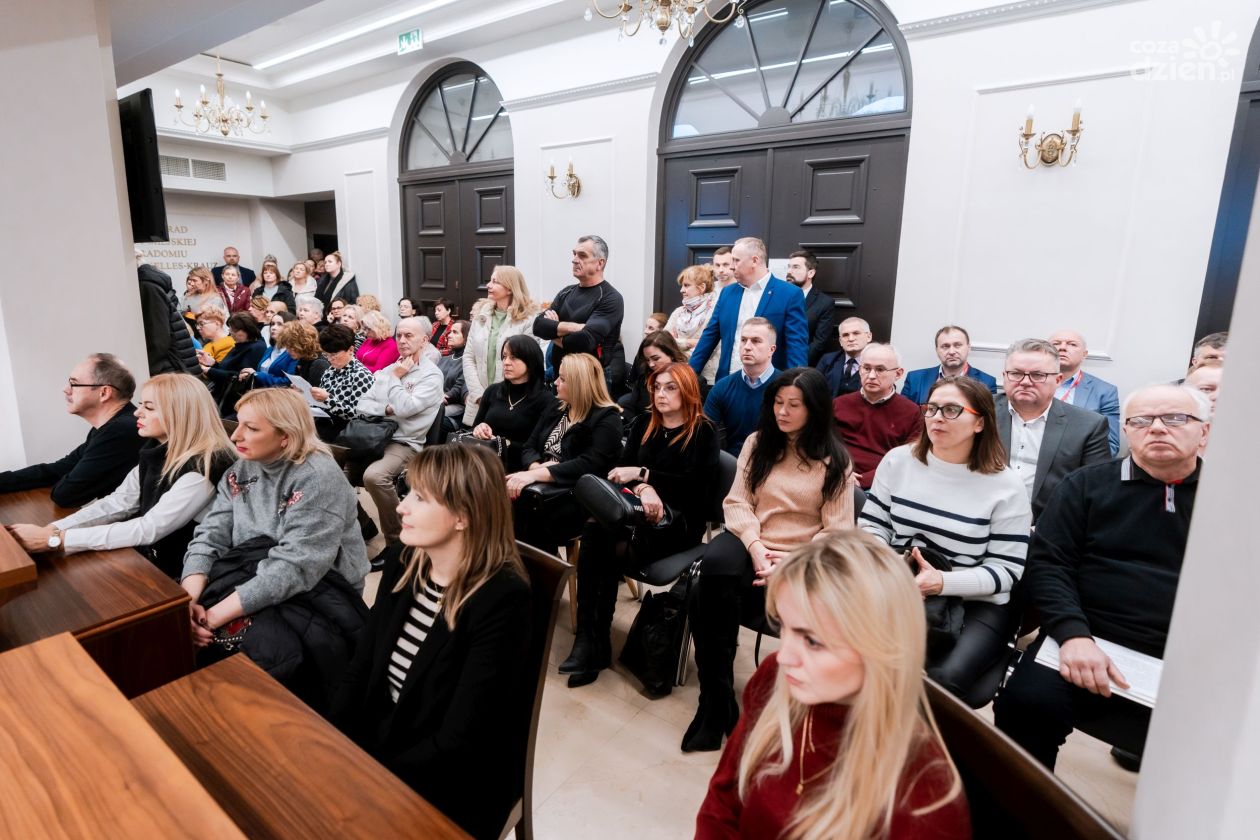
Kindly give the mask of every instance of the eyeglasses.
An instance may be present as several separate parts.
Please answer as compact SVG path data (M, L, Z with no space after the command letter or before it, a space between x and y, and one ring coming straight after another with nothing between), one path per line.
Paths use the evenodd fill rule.
M1160 420L1166 428L1175 428L1183 426L1191 421L1204 422L1201 418L1185 413L1169 413L1160 415L1136 415L1125 419L1125 424L1131 428L1138 429L1145 429L1151 427L1155 420Z
M938 405L930 403L920 406L921 412L925 418L932 418L936 416L939 411L945 418L951 420L956 419L961 416L964 412L974 415L979 416L980 412L958 404L952 404Z
M1004 375L1006 380L1012 383L1019 383L1026 377L1033 383L1038 384L1042 384L1050 377L1057 374L1039 371L1027 372L1009 370L1005 370Z
M860 365L860 371L863 376L873 373L879 376L883 376L887 373L896 371L898 368L890 368L883 366L873 366L866 364Z
M67 381L70 388L76 388L87 387L91 388L104 387L108 387L102 383L78 383L71 379Z
M677 383L669 382L671 383L658 383L653 385L652 389L653 393L677 393L679 390Z

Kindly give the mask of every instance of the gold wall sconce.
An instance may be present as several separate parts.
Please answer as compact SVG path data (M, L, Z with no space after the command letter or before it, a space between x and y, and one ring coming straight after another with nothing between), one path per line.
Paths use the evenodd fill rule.
M556 181L557 177L553 160L549 165L546 179L548 192L557 199L576 198L581 194L581 181L574 171L573 161L569 159L566 175L561 183L561 192L556 192Z
M1025 167L1030 170L1035 169L1039 166L1066 166L1075 163L1080 136L1083 131L1081 123L1082 103L1078 99L1074 107L1071 128L1058 132L1042 133L1034 147L1030 142L1034 135L1033 126L1034 107L1030 105L1026 115L1024 126L1019 135L1020 157ZM1029 151L1036 150L1030 162Z

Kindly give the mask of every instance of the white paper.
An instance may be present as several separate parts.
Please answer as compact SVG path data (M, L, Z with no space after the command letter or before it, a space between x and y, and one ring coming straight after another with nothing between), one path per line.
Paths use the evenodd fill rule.
M314 417L330 417L320 403L314 399L311 393L312 386L305 378L295 374L289 373L285 374L294 386L303 393L305 399Z
M1127 690L1111 682L1111 689L1113 693L1154 709L1162 672L1162 660L1096 637L1094 642L1113 662L1130 686ZM1053 638L1045 637L1035 661L1056 671L1060 669L1060 647Z

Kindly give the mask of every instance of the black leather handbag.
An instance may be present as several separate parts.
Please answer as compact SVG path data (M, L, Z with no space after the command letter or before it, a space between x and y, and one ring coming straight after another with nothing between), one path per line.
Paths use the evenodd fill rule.
M956 596L933 595L925 597L924 604L927 627L927 660L931 662L938 661L952 650L960 637L964 621L963 598ZM919 552L927 563L939 571L946 572L953 570L953 563L944 555L932 549L919 546ZM917 573L919 567L907 553L907 559L913 572Z
M642 501L628 488L590 474L580 476L574 488L574 495L577 501L595 520L608 529L641 527L648 525ZM667 504L661 519L650 527L662 528L670 526L674 517Z
M379 417L357 417L350 420L346 427L337 438L335 443L349 449L353 458L377 460L383 456L385 448L399 428L396 421Z

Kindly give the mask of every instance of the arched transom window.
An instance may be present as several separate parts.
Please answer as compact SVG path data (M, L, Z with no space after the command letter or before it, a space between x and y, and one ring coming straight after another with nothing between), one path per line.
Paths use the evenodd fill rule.
M473 162L512 159L513 149L509 117L502 105L500 92L492 80L475 68L463 64L434 83L412 114L403 166L406 171Z
M775 127L904 111L906 79L896 44L880 20L861 3L850 0L766 0L747 12L745 25L737 25L740 19L725 25L693 54L675 109L671 138L676 139L722 132Z

